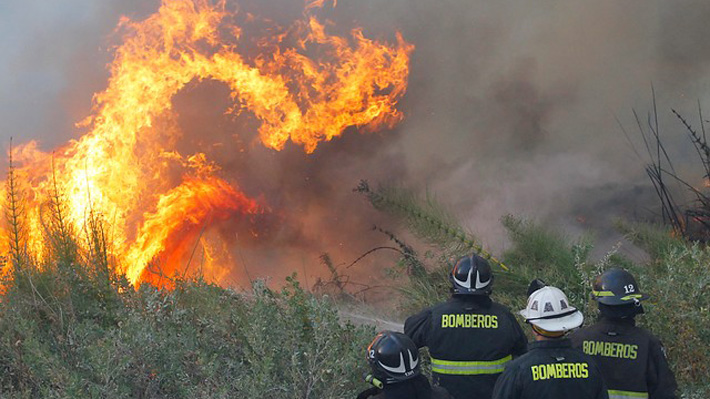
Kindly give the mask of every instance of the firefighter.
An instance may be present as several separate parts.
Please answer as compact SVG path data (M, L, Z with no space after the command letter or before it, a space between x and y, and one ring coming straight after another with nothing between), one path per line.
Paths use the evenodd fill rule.
M567 332L580 326L583 321L583 314L570 305L567 296L558 288L547 286L535 290L531 287L532 293L529 297L527 305L520 313L530 325L535 336L535 342L529 344L527 353L508 364L496 384L492 399L609 399L599 368L591 357L572 347L570 339L564 338Z
M641 292L633 276L623 269L613 268L598 276L593 285L592 295L598 305L600 316L596 323L574 333L571 338L574 346L581 349L595 359L600 367L611 398L616 399L646 398L651 399L675 399L677 386L674 376L668 365L664 348L660 340L645 329L635 326L635 316L644 312L641 302L649 297Z
M408 318L405 322L404 331L413 340L417 347L428 347L431 358L432 372L434 383L445 387L455 399L490 399L495 382L504 368L505 364L526 351L527 340L518 322L506 307L494 302L490 298L494 278L489 263L484 259L476 255L470 255L462 258L456 263L449 277L452 287L452 297L446 302L436 305Z
M379 333L368 347L366 355L372 372L365 377L366 381L375 386L360 393L356 399L366 399L371 397L375 399L452 399L446 390L440 387L432 387L426 377L420 373L420 362L418 350L410 338L400 332L384 331Z

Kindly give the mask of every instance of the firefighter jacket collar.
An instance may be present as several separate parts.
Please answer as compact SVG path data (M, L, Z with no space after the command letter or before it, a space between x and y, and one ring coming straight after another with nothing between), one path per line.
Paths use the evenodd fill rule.
M400 383L388 385L385 386L383 391L385 399L399 399L422 398L427 398L430 396L431 388L428 382L421 374L415 381L408 381Z
M447 391L439 387L432 387L426 377L419 375L417 377L403 382L386 385L383 390L377 389L370 389L362 392L357 399L366 399L371 397L374 399L451 399Z
M451 302L459 303L465 307L469 307L473 309L489 309L492 305L492 300L487 296L483 296L463 295L453 294L449 300Z
M557 339L545 340L539 341L535 341L528 344L528 350L530 351L536 349L564 348L571 348L571 341L566 338L561 338Z
M636 304L619 305L615 306L598 303L598 308L602 317L617 319L626 319L633 318L637 315L646 313L643 307L640 303Z
M634 327L636 323L634 318L613 318L601 315L598 320L598 323L603 324Z

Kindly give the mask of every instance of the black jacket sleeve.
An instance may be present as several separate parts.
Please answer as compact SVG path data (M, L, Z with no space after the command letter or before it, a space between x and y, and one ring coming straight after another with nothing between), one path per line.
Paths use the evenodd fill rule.
M595 370L595 375L599 376L600 381L601 383L598 388L599 390L597 393L596 398L599 399L609 399L608 387L606 385L602 377L601 378L602 374L601 370L596 363L591 363L589 367L593 367L596 371Z
M512 367L508 366L497 380L493 392L492 399L518 399L521 395L521 388L517 381L517 375L518 371L517 367Z
M432 313L430 309L427 309L406 319L404 326L404 333L411 338L418 348L420 348L428 345L428 337L430 329Z
M527 352L527 338L520 325L514 315L513 316L511 312L510 317L512 319L512 323L514 327L514 334L516 335L515 342L514 346L512 350L512 354L515 358Z
M432 389L432 399L454 399L445 388L438 386L433 386Z
M603 383L597 395L597 399L609 399L609 396L608 391L605 384L604 386Z
M649 353L649 360L647 381L649 390L649 399L676 399L677 384L674 375L669 366L662 343L657 340L652 340L650 344Z
M371 388L365 390L360 393L357 397L357 399L367 399L371 397L374 397L382 392L381 390L375 387L371 387Z

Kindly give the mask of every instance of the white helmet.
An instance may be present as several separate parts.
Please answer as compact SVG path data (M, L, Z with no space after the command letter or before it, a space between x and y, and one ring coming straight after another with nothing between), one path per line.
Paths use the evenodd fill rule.
M546 286L533 292L529 297L527 305L525 309L520 311L520 314L530 323L544 330L551 332L565 332L579 327L583 322L584 318L581 312L574 307L570 305L567 297L560 289L550 286Z

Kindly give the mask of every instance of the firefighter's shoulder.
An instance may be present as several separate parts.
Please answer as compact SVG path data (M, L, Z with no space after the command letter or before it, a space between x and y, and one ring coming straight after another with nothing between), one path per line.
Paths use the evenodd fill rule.
M432 399L453 399L453 398L450 394L445 388L438 386L432 386Z
M643 327L636 325L631 329L631 333L634 337L637 342L642 343L646 343L648 347L651 352L661 352L664 358L666 357L664 346L660 338L655 335L651 332Z
M599 335L603 333L601 326L598 324L593 324L576 330L572 332L569 336L573 347L581 347L583 341L592 337Z
M665 347L661 340L656 336L649 331L641 327L637 327L639 330L639 335L646 339L648 343L650 352L660 354L667 362L667 355Z
M520 372L520 370L530 366L528 365L535 362L528 357L527 356L531 354L527 352L518 357L513 359L506 364L504 370L504 374L515 374Z
M515 317L509 308L506 306L492 300L490 308L490 312L493 313L501 315L506 315L514 319L515 319Z
M443 301L423 309L417 313L416 313L411 316L407 319L414 319L427 317L431 317L431 314L437 312L448 309L452 306L452 299L450 298L449 300Z
M357 399L386 399L385 391L378 389L372 389L372 388L362 392L358 395ZM442 387L438 386L431 386L431 399L454 399L446 389Z
M496 315L503 320L500 328L514 328L520 330L518 321L515 316L510 310L509 308L503 305L493 301L489 313ZM519 334L523 335L522 330Z
M411 316L406 319L403 328L403 332L412 339L418 348L429 345L429 332L431 324L432 313L431 312L431 308L427 308L420 312Z
M383 399L384 397L384 392L380 389L375 387L371 387L363 391L358 394L357 399Z
M411 331L420 329L429 323L433 315L446 312L451 306L451 300L445 301L424 309L410 316L405 320L404 329L405 334L410 335Z
M432 315L432 308L427 308L419 312L408 317L405 321L404 326L404 330L405 334L409 335L407 331L408 329L419 328L421 324L426 323L431 319Z
M651 332L645 328L637 325L633 327L633 333L637 336L644 339L648 340L651 345L662 345L660 338L659 338Z

